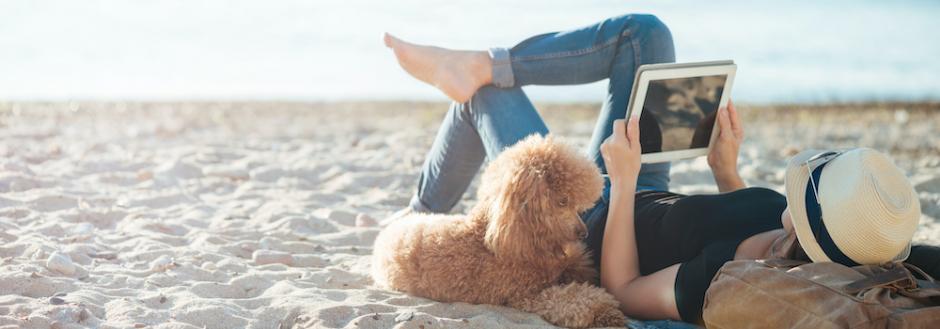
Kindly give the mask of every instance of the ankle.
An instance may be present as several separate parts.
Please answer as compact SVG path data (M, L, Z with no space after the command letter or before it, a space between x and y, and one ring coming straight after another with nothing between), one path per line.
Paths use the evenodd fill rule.
M486 51L474 51L472 57L471 66L475 82L476 80L478 86L483 86L492 82L492 63L491 59Z

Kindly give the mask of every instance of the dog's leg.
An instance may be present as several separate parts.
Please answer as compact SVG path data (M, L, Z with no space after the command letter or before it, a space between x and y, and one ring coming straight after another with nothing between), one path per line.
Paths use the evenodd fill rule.
M522 310L540 315L547 321L555 325L571 328L614 327L623 327L625 323L625 318L619 308L619 304L611 295L601 288L585 283L570 283L565 285L552 286L534 295L511 300L509 306Z

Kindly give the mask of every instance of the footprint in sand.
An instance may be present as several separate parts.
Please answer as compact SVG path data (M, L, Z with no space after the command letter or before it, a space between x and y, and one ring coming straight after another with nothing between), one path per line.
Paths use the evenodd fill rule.
M202 168L202 173L204 176L219 177L237 180L247 180L250 176L249 171L244 165L234 164L226 164L222 165L208 165Z
M331 328L353 327L376 328L388 328L394 325L395 309L387 305L379 304L366 304L364 305L352 306L344 305L329 307L318 310L311 318L315 321L319 320L323 322L310 323L324 327Z
M207 282L200 282L193 285L190 291L201 298L235 298L240 299L257 297L261 295L274 284L274 281L264 278L262 275L251 274L239 276L233 279L229 283Z
M0 273L0 295L19 295L34 298L41 298L50 297L58 293L65 292L69 293L77 289L73 283L73 280L65 278L51 277L33 272L34 273L8 273Z
M261 248L286 252L296 254L303 254L320 253L323 251L323 247L319 245L307 242L299 241L285 241L275 237L269 236L263 238L259 241L259 245Z
M326 269L312 272L303 279L314 282L317 286L330 289L362 289L372 284L372 279L367 275L363 275L333 268L324 268Z
M249 178L254 181L269 183L275 182L284 177L291 176L291 173L280 166L266 166L253 169L248 173Z
M19 205L22 203L19 201L0 197L0 209Z
M214 329L243 328L247 328L249 323L249 318L253 318L252 315L242 311L240 308L225 304L220 301L216 302L209 300L195 300L188 302L183 302L177 305L177 307L171 311L173 318L178 321L190 324L199 328Z
M339 228L329 221L322 220L308 216L287 216L268 224L263 227L264 231L269 232L284 232L299 236L307 236L328 233L338 232Z
M58 195L54 195L50 196L46 196L40 197L28 202L31 209L46 212L50 212L73 208L77 207L77 200L71 197Z
M0 177L0 193L15 192L22 192L46 186L47 185L40 181L19 173L12 174L8 174Z
M327 246L345 246L348 248L343 248L341 253L357 255L367 255L371 253L371 249L376 237L380 231L377 227L371 228L361 228L354 230L348 230L335 233L321 235L308 238L308 239Z

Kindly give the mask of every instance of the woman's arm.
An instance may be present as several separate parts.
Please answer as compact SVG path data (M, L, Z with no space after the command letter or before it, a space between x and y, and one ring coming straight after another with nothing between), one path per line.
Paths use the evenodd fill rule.
M634 207L634 195L640 167L639 119L633 115L627 123L622 120L614 120L612 134L601 146L601 152L611 181L610 201L601 254L601 285L612 291L628 284L639 276L638 258L636 248L633 217Z
M634 193L636 185L636 180L615 180L611 178L610 202L608 210L608 216L604 233L601 256L601 270L600 277L602 286L613 292L619 290L640 276L639 267L639 261L636 246L634 219Z
M621 303L621 308L628 316L653 319L679 319L674 296L674 286L678 265L672 266L648 276L641 276L634 227L634 198L637 178L640 166L640 151L638 119L632 116L627 127L622 119L614 121L613 134L600 147L611 182L610 201L601 254L601 285Z
M712 170L715 180L720 192L729 192L746 187L743 181L738 174L737 163L740 145L744 138L744 131L737 112L733 104L730 100L727 107L719 109L718 118L719 134L711 148L707 157L708 163Z
M625 182L618 184L612 181L610 203L601 254L601 285L621 303L621 310L629 317L644 319L680 319L675 300L674 286L679 265L674 265L647 276L640 275L633 213L635 182L631 184Z

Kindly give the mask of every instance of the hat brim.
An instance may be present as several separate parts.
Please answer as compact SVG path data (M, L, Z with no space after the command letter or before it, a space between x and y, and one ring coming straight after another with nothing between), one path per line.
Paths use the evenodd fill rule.
M810 173L804 165L812 157L824 151L822 150L806 150L792 157L788 163L785 178L785 194L793 227L802 248L809 258L814 262L830 262L831 260L822 250L815 238L809 225L805 204L806 185L809 180Z
M896 261L905 261L910 255L912 246L911 243L908 243L902 252L892 260Z

